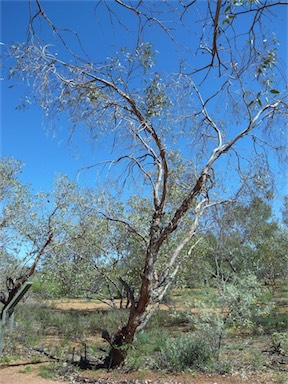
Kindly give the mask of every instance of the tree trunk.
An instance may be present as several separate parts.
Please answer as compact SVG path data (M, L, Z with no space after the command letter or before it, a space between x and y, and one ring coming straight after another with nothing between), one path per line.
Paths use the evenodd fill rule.
M150 241L146 251L145 264L141 277L142 281L138 299L136 303L132 290L126 285L126 290L130 292L131 305L129 318L127 324L120 329L110 340L111 350L105 362L108 368L114 368L124 363L127 353L127 349L134 339L137 332L144 327L148 320L147 316L147 308L150 301L153 284L155 263L161 245L158 241L160 233L159 229L160 227L160 222L161 212L155 211L150 230ZM123 279L121 279L123 284L127 285Z
M127 350L129 346L134 340L136 334L139 329L142 329L147 321L145 316L148 305L150 301L151 292L152 288L151 281L147 276L147 270L146 268L142 276L142 284L139 296L138 302L135 302L134 298L133 298L130 309L130 313L129 318L126 325L121 328L110 340L111 350L105 361L105 365L108 369L117 367L123 364L126 358L127 354Z
M123 364L126 358L127 354L127 350L129 346L133 341L137 331L138 326L141 324L141 320L134 314L132 317L130 311L130 316L128 321L126 325L121 328L115 335L112 339L110 345L111 345L111 349L109 354L106 358L104 363L105 367L109 369L117 367Z

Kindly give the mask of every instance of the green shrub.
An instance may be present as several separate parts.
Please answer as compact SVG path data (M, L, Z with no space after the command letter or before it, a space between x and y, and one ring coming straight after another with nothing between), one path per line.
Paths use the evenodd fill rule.
M285 372L277 372L275 375L275 383L280 384L287 384L287 373Z
M158 368L166 370L170 372L179 372L191 369L206 371L211 369L213 365L215 357L215 351L205 339L186 334L176 338L168 338L158 354Z
M288 334L286 333L276 332L272 334L272 346L273 352L277 353L284 356L288 356Z
M253 319L254 328L255 330L260 329L265 333L270 334L277 331L286 331L288 327L288 314L286 313L279 313L275 311L271 311L270 313L266 314L255 315Z
M55 376L55 368L52 364L48 366L46 365L44 365L39 367L39 376L46 379L53 379Z
M250 371L263 371L263 368L265 364L265 357L262 352L257 349L253 347L245 354L245 357L247 360L248 367Z
M126 366L132 369L139 369L144 366L148 368L152 368L156 365L155 358L156 353L161 351L161 349L166 340L170 337L170 333L166 330L162 328L151 329L153 330L142 331L138 334L136 339L132 347L128 349L128 353L126 361Z
M28 366L24 367L24 368L20 370L20 373L26 374L27 373L32 373L33 372L33 368L31 366Z
M0 357L0 363L9 363L13 361L14 359L13 357L7 356L2 356L4 357Z
M215 361L215 362L213 365L214 371L222 375L227 374L231 374L233 370L232 364L231 361L227 360L223 360L219 361Z

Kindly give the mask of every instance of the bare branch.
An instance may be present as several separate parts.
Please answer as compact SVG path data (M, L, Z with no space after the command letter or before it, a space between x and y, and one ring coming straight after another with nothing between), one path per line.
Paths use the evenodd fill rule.
M134 308L135 306L135 300L134 293L130 286L122 277L118 277L118 278L120 282L124 287L127 292L128 296L131 301L131 307Z
M77 33L74 31L61 28L57 28L54 24L48 17L41 4L39 0L36 0L36 5L37 3L38 10L35 15L31 18L31 5L30 0L29 0L30 8L30 14L29 31L31 36L30 36L33 40L34 32L33 23L36 18L40 15L44 18L52 30L58 37L65 48L73 57L82 62L86 62L83 58L75 54L66 43L61 34L59 31L66 31L70 32L76 37L77 41L88 61L89 62L91 62L91 59L87 54L82 45L82 43Z
M109 217L108 215L102 212L98 212L109 221L113 222L117 222L123 224L127 227L129 231L135 234L143 241L146 246L147 244L147 239L143 236L129 223L127 221L116 218Z
M217 56L219 64L221 63L218 53L217 42L217 40L219 32L219 20L221 4L221 0L217 0L216 12L215 13L214 23L213 27L214 27L213 39L212 50L211 55L212 53L211 66L215 65L214 64L214 60L216 55ZM219 65L219 69L220 69L220 65Z

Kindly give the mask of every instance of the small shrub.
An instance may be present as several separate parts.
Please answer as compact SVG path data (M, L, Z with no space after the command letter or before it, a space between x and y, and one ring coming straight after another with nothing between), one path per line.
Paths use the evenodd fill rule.
M272 348L273 352L279 354L279 355L288 356L288 334L286 333L276 332L272 334Z
M0 363L9 363L14 360L13 359L13 358L8 356L2 356L4 357L0 357Z
M216 361L213 367L216 372L222 375L227 374L231 374L233 370L232 364L231 361L226 360L222 360L220 361Z
M184 335L176 338L168 338L160 351L158 358L158 368L173 372L180 372L189 369L198 369L204 371L210 370L214 362L215 356L215 351L205 339L188 335Z
M39 367L39 376L46 379L50 379L54 378L55 375L54 368L52 365L46 366L48 365L44 365Z
M21 371L19 372L24 374L33 372L33 368L31 366L28 366L24 367L24 368L20 370Z
M261 329L261 333L262 332L269 334L270 334L277 331L286 331L288 327L288 314L286 313L279 313L275 311L273 311L267 314L261 314L253 317L254 330Z
M132 369L139 369L144 366L147 367L151 367L151 368L155 366L155 356L157 352L160 352L163 345L170 335L168 331L167 331L160 328L146 331L141 331L137 336L132 348L129 349L126 361L126 366Z
M253 348L254 349L246 353L246 356L245 356L248 362L248 364L249 370L260 371L262 371L265 364L265 357L262 352L257 350Z
M275 375L275 382L278 384L287 384L287 373L277 372Z

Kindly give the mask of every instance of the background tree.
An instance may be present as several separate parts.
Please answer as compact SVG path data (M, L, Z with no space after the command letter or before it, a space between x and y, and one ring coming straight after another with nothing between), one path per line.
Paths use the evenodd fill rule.
M105 336L112 348L107 364L113 367L122 363L126 355L126 347L146 324L166 293L178 272L180 261L184 254L190 255L198 243L197 230L208 208L237 199L240 190L251 190L257 181L258 185L265 188L270 169L269 164L272 149L280 154L283 130L274 128L283 126L283 116L286 112L285 83L277 56L277 38L265 30L263 19L266 15L271 16L272 7L283 6L284 2L232 1L191 2L186 5L181 2L111 2L101 1L97 3L96 15L105 13L118 23L138 30L137 40L132 48L121 49L110 57L93 56L65 39L37 0L29 22L30 37L27 43L10 46L10 53L16 62L10 74L28 78L32 85L32 102L38 102L50 119L61 113L70 118L72 133L78 125L86 125L93 138L103 135L104 140L113 140L115 157L105 164L116 165L110 172L112 189L111 194L115 199L117 184L125 188L129 180L139 194L149 199L149 214L142 217L147 222L140 226L136 218L126 216L127 210L125 204L122 212L114 208L117 217L111 214L110 198L103 215L111 225L122 224L133 237L138 239L141 270L136 294L127 283L123 283L130 295L131 306L128 322L112 336ZM157 67L156 54L149 33L150 28L165 34L171 55L177 55L178 68L168 73ZM180 174L170 154L178 150L183 168ZM41 18L50 37L43 36L35 23ZM194 40L187 48L187 29L193 32ZM125 189L124 200L128 198L129 190ZM197 51L191 60L191 49Z
M2 270L1 279L1 287L3 291L0 294L0 301L3 305L2 312L7 305L13 298L21 287L35 272L37 266L44 255L50 252L54 245L55 238L59 242L64 242L61 226L58 224L63 222L59 219L65 217L65 211L69 201L67 193L68 190L67 185L60 183L55 185L55 190L50 195L38 193L37 195L33 195L27 185L23 185L18 179L18 175L21 171L22 163L11 158L5 159L5 158L0 161L1 177L0 191L1 203L0 229L1 247L1 266Z
M260 279L258 280L264 282L272 287L276 285L277 277L281 281L285 279L286 269L282 267L287 263L287 255L285 249L287 239L287 235L272 215L271 202L255 197L245 203L237 203L227 206L215 207L211 213L212 217L213 226L208 229L203 236L203 250L200 246L200 253L202 257L202 269L207 273L202 277L213 285L213 279L225 282L230 280L236 275L252 273ZM187 265L185 270L189 269L189 265ZM189 279L189 273L185 278ZM192 263L190 269L194 268Z
M284 199L284 205L282 213L284 225L285 224L287 227L288 223L288 196L285 196Z

